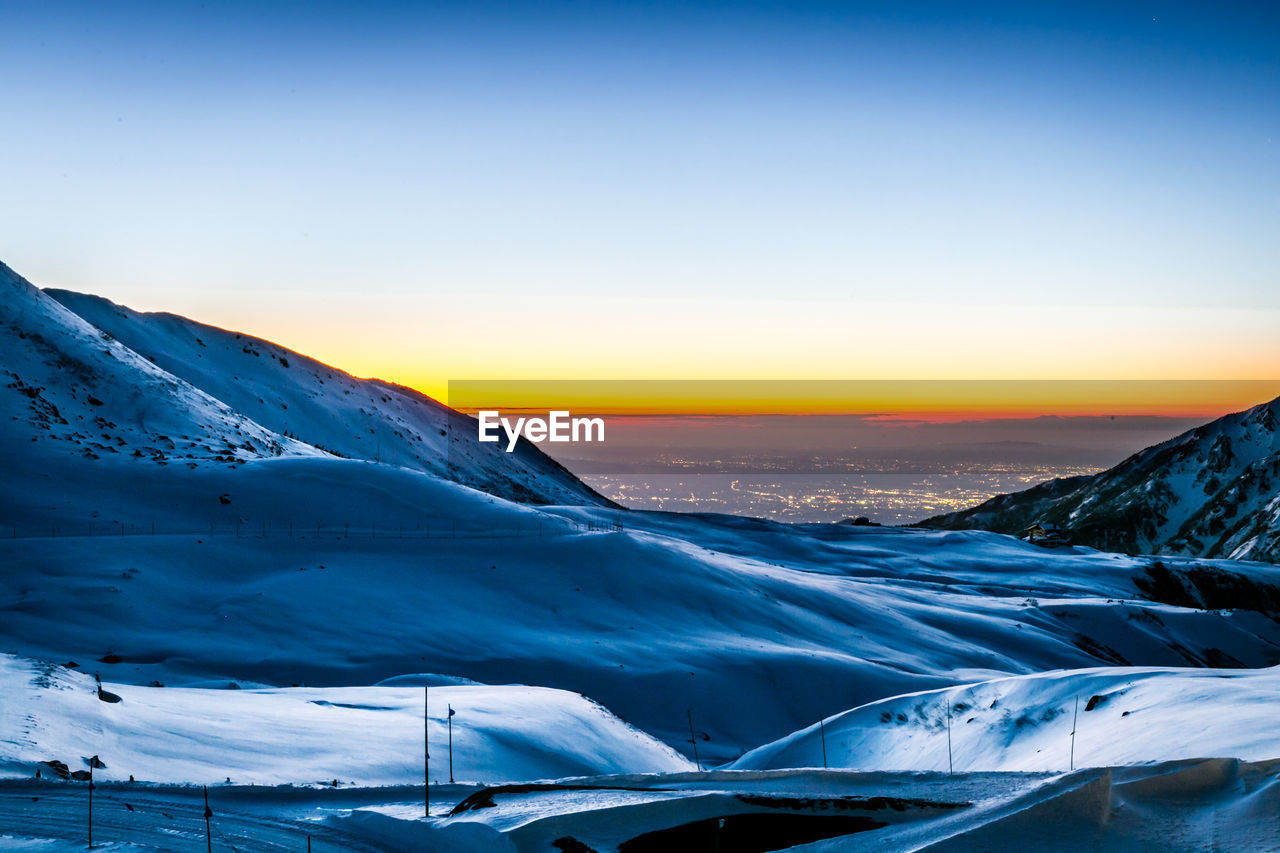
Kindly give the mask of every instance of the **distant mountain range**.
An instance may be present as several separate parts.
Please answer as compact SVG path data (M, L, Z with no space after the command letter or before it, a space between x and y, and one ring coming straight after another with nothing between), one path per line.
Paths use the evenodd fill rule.
M1214 557L1280 562L1280 398L1243 412L1231 414L1135 454L1118 465L1096 475L1053 480L1021 492L997 496L974 508L927 519L917 526L946 529L980 529L1019 535L1037 522L1061 526L1070 542L1110 551Z

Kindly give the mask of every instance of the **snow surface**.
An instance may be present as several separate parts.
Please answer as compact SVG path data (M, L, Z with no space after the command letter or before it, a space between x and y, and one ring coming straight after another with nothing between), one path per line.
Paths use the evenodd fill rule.
M295 850L304 828L342 850L543 850L568 835L606 851L642 833L749 811L825 813L839 797L901 796L969 806L904 805L884 828L813 844L810 849L985 849L1020 842L1038 849L1125 848L1275 849L1276 756L1265 735L1280 703L1273 668L1280 660L1280 567L1264 563L1122 556L1080 548L1041 549L995 533L780 524L723 516L632 512L610 506L533 448L511 456L456 439L460 416L406 389L352 377L275 345L167 315L141 315L94 297L42 293L0 265L0 441L0 654L0 774L0 846L60 850L79 837L82 785L30 779L38 761L62 760L75 770L98 753L102 796L119 834L102 842L162 849L202 840L201 807L190 788L110 782L130 776L167 783L218 782L220 829L248 850ZM455 778L487 782L592 776L545 789L490 792L496 805L420 821L421 684L432 684L432 768L441 768L440 713L455 705ZM829 763L877 773L808 770L691 772L690 714L701 763L767 767L821 764L813 723L823 717ZM949 702L956 777L942 773ZM1081 703L1072 775L1067 704ZM339 789L239 787L245 783L309 785L339 778ZM1103 766L1204 757L1208 760L1108 771ZM100 674L115 703L100 701L91 673ZM1235 486L1264 491L1265 471Z
M712 520L649 518L628 512L621 532L592 532L573 522L619 514L616 510L540 510L517 506L412 471L341 460L273 460L170 477L171 469L134 479L144 496L163 492L179 508L234 495L233 510L271 517L271 532L206 534L0 538L7 584L0 606L0 649L34 657L73 661L113 682L362 685L424 671L494 683L531 683L589 694L623 718L689 753L686 710L692 710L703 760L723 761L829 714L887 696L1006 675L1111 663L1177 666L1230 658L1255 667L1277 663L1280 626L1259 612L1198 610L1140 600L1132 578L1146 563L1094 553L1052 553L992 534L770 527L750 530ZM393 523L418 511L500 529L541 530L541 535L445 538L348 536L330 527L288 535L277 510L331 511L346 501ZM74 497L111 507L110 496L85 485ZM1273 576L1277 569L1258 565L1258 576Z
M1125 768L1094 768L1061 774L991 773L910 773L797 770L766 772L725 771L655 777L614 777L568 781L556 788L486 791L491 807L458 811L429 828L368 811L333 819L334 826L354 821L402 844L394 849L449 849L446 839L470 837L481 827L497 830L509 849L493 842L492 850L542 851L576 849L567 838L601 853L630 849L623 845L648 833L701 824L702 835L647 849L716 849L715 823L725 820L721 849L732 850L735 836L767 830L770 820L864 817L874 826L788 849L811 851L988 851L1019 847L1040 851L1116 850L1121 851L1276 850L1280 840L1275 814L1280 802L1279 762L1246 763L1231 759L1205 759ZM734 831L733 821L747 815L764 821L749 829Z
M203 390L256 423L345 458L370 460L440 476L509 498L540 503L609 503L532 445L522 441L513 454L477 441L475 421L412 389L375 379L361 379L271 342L195 322L172 314L136 312L100 297L52 289L45 294L157 366Z
M1063 774L850 772L833 770L731 771L575 778L541 786L481 790L449 817L433 805L433 820L420 820L420 789L210 787L215 848L269 852L304 849L307 836L314 840L314 851L407 851L435 853L541 853L575 848L571 841L608 853L645 834L701 824L703 844L669 844L651 849L714 849L714 825L723 818L731 834L734 820L749 815L764 821L856 816L880 825L792 849L811 851L991 851L1016 846L1039 851L1261 851L1280 847L1280 827L1274 818L1280 806L1280 763L1216 758L1119 768L1091 768ZM201 789L102 782L95 795L95 845L122 850L195 850L204 848ZM63 851L84 848L86 785L26 780L0 783L0 849Z
M157 460L170 453L192 459L223 459L227 462L284 455L323 456L320 450L266 429L224 403L162 369L66 309L0 264L0 357L3 373L0 400L8 417L0 420L0 439L10 454L17 452L93 458L134 454Z
M369 786L422 782L424 689L404 687L299 688L226 690L144 687L107 683L101 687L121 701L101 702L93 677L55 665L0 655L0 775L31 777L44 761L59 760L73 770L88 768L87 758L97 754L106 767L94 772L98 779L213 784L225 781L257 785L340 783ZM433 781L449 781L447 707L453 707L453 773L456 780L491 783L602 774L677 771L693 766L668 747L620 721L596 703L566 691L524 686L448 686L429 689Z
M1242 602L1216 611L1150 601L1150 561L1076 549L1048 551L996 534L766 523L749 519L624 511L584 498L575 505L533 507L461 484L449 477L426 427L449 410L357 380L273 345L163 315L138 315L98 299L59 296L120 334L100 330L6 270L0 357L17 379L1 390L13 414L0 424L9 452L0 489L0 552L6 583L0 595L0 652L79 662L115 682L359 686L422 671L490 683L528 683L583 693L689 755L687 712L692 711L702 759L721 762L835 712L884 697L999 676L1104 664L1269 666L1280 662L1280 625ZM1266 589L1280 589L1280 569L1260 564L1196 562ZM519 498L542 487L524 463L502 453L467 469L481 480L489 462L513 466L490 480L525 484ZM272 430L176 376L170 369L254 411ZM396 464L369 459L366 424ZM151 356L123 347L125 336ZM1172 573L1191 563L1166 560Z
M1034 674L888 698L834 716L801 731L751 751L728 766L742 770L825 766L840 768L943 771L1050 771L1220 756L1256 761L1280 759L1280 742L1274 731L1274 717L1280 705L1280 668L1243 670L1114 667Z

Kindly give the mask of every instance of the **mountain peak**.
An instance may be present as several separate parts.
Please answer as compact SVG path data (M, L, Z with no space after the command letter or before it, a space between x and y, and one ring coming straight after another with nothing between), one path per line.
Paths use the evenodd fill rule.
M1018 535L1035 522L1059 523L1074 543L1116 551L1280 561L1280 514L1276 508L1280 491L1280 398L1230 414L1138 453L1111 469L1064 483L1044 484L1022 492L996 497L971 509L927 519L920 526L959 529L977 528Z

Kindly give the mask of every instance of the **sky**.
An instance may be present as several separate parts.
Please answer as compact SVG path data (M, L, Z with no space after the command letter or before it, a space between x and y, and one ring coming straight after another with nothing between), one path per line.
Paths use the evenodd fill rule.
M162 310L265 337L363 376L381 376L445 398L450 379L1071 378L1276 379L1280 368L1280 8L1270 4L1056 3L80 3L0 1L0 103L7 121L0 137L0 258L36 284L97 293L140 310Z

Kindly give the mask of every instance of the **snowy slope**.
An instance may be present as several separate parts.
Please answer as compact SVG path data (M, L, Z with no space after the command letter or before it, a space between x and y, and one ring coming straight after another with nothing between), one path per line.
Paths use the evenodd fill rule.
M1280 742L1274 732L1275 713L1280 706L1280 669L1224 670L1119 667L1040 673L894 697L855 708L752 751L730 765L738 770L823 766L824 748L827 766L838 768L980 772L995 771L1062 771L1074 767L1104 767L1214 756L1257 761L1280 759Z
M531 506L458 484L420 452L441 409L406 397L376 398L375 387L266 344L160 315L137 315L91 298L64 297L149 352L155 364L11 275L2 356L24 384L4 390L12 408L0 495L0 652L79 661L117 682L237 680L280 686L369 684L405 673L436 672L493 683L529 683L583 693L687 753L691 710L703 759L721 762L829 713L889 696L1011 674L1102 665L1262 667L1280 663L1280 626L1263 611L1280 611L1280 569L1262 564L1128 558L1077 549L1043 550L996 534L765 523L729 517L630 512L578 499L573 506ZM375 430L398 464L332 455L282 433L367 455L366 439L344 435L343 418ZM501 453L491 482L524 483L521 499L554 480ZM250 420L166 369L178 372L261 416ZM346 413L327 421L326 406Z
M1090 768L1067 774L859 773L821 770L729 771L578 778L547 785L498 786L475 792L446 818L451 803L433 807L433 820L421 820L421 788L260 788L220 785L209 788L214 848L272 853L305 849L310 838L317 853L548 853L592 850L602 853L779 850L885 853L937 850L983 853L1011 848L1069 853L1082 850L1250 853L1280 848L1280 827L1274 818L1280 805L1280 763L1208 759L1119 768ZM201 788L98 782L95 797L95 849L121 851L206 849ZM59 852L85 849L86 784L6 779L0 785L0 850Z
M730 520L679 518L603 509L539 509L513 504L415 472L353 461L279 459L225 469L160 469L133 480L135 494L248 519L238 537L232 524L180 534L0 538L6 583L0 603L0 649L38 657L71 658L115 681L237 679L274 684L369 684L398 674L429 671L500 683L515 681L583 692L674 746L688 740L685 710L693 710L703 758L718 762L840 709L892 695L1007 674L1104 664L1268 666L1280 662L1280 624L1249 609L1211 610L1153 602L1140 587L1151 561L1080 551L1049 552L996 534L774 525L755 528ZM1228 562L1219 571L1267 590L1280 588L1280 568ZM330 523L358 512L382 525L383 533ZM112 492L84 489L82 515L102 499L105 519ZM431 520L431 532L412 529L424 510ZM1189 566L1170 557L1164 565L1174 575ZM120 663L93 663L112 654Z
M296 849L303 828L345 850L565 850L575 838L601 850L671 850L720 824L739 840L797 831L818 850L988 849L1011 840L1042 850L1104 844L1120 849L1191 849L1229 837L1243 849L1278 847L1273 738L1280 651L1280 566L1242 561L1121 556L1082 548L1042 549L996 533L779 524L732 517L630 512L607 505L538 454L484 454L454 442L459 416L413 392L350 376L273 345L165 315L140 315L93 297L57 293L64 306L0 267L3 472L0 488L0 651L28 658L0 657L0 774L28 778L39 761L105 760L98 778L182 782L403 784L420 778L421 673L432 673L433 766L440 769L443 707L455 706L455 777L489 782L626 773L547 787L486 790L448 819L421 822L417 788L305 790L219 789L219 830L251 850ZM1266 546L1277 508L1267 474L1268 415L1260 409L1138 455L1133 481L1120 476L1112 491L1170 547L1209 523L1191 495L1263 510L1224 523L1214 547L1238 557ZM0 849L65 849L82 829L82 791L70 783L0 781ZM120 845L202 841L201 805L191 790L101 783ZM690 724L703 765L740 758L735 767L819 765L824 734L831 766L930 771L856 774L806 770L689 772ZM1201 756L1215 760L1106 772L1100 765ZM1080 697L1074 774L1056 775L1072 761L1066 714ZM956 777L943 774L948 703ZM1078 485L1061 482L1036 494L1066 500ZM97 672L118 703L101 701L88 674ZM79 669L30 661L79 661Z
M1280 562L1280 399L1219 419L1132 456L1119 465L1096 475L1046 483L1020 493L998 496L974 508L926 520L921 526L954 529L976 528L1019 534L1036 521L1054 522L1066 529L1074 542L1104 549L1134 553L1180 554Z
M361 379L270 342L163 313L139 313L96 296L51 289L47 294L100 330L256 422L342 457L375 461L442 476L503 497L537 503L609 503L532 445L522 441L510 455L496 445L477 442L475 421L411 389L374 379Z
M143 687L105 683L101 687L120 702L101 701L92 676L54 664L0 655L0 775L19 778L58 774L42 762L61 761L70 771L87 769L87 758L96 754L106 766L95 771L96 779L215 784L229 778L238 785L327 784L333 779L362 786L422 783L424 689L412 687L299 688L228 690ZM617 719L602 707L574 693L525 686L439 686L430 688L430 736L433 780L449 782L447 707L453 707L453 769L456 780L498 783L613 773L676 772L693 767L674 751Z
M130 456L158 464L197 460L227 464L259 458L324 455L315 448L272 431L150 362L66 309L0 263L0 408L6 415L0 422L0 436L7 458L44 456L59 460Z
M401 850L513 850L522 853L588 849L606 853L663 853L674 850L777 850L885 853L927 850L990 852L1014 848L1039 851L1239 851L1243 853L1280 848L1280 827L1274 818L1280 801L1279 762L1251 763L1215 758L1121 768L1095 768L1060 774L817 771L730 771L650 777L607 777L533 790L496 788L476 794L470 802L492 804L478 810L462 804L451 817L428 828L361 810L337 822L396 839ZM491 828L488 846L460 846Z

